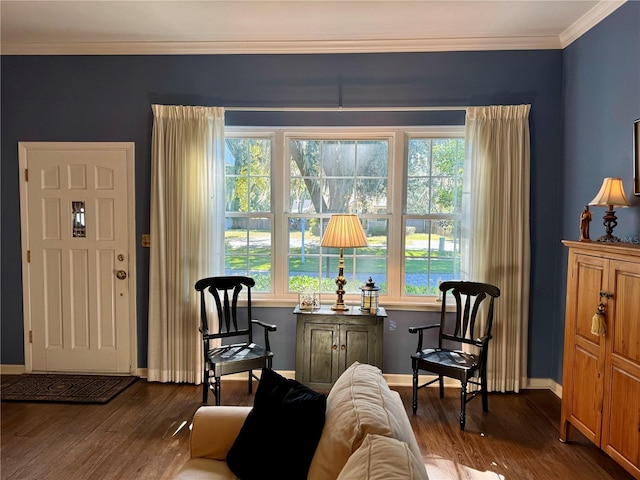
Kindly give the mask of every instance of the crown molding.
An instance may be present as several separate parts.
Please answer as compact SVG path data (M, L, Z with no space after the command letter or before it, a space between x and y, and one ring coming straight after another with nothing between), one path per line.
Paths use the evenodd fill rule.
M540 37L506 37L382 40L259 41L184 42L78 43L20 43L2 42L1 47L1 55L173 55L248 54L307 54L330 53L383 53L505 50L554 49L560 49L561 45L557 36L542 36Z
M31 42L1 42L0 47L0 54L5 55L210 55L241 54L311 54L334 53L382 53L517 50L563 49L580 37L624 4L628 0L602 0L558 36L484 37L421 38L401 39L320 40L295 40L273 41L268 40L181 42L69 42L65 43Z
M575 22L563 32L559 36L561 48L565 48L584 34L612 13L624 4L628 0L602 0L584 15Z

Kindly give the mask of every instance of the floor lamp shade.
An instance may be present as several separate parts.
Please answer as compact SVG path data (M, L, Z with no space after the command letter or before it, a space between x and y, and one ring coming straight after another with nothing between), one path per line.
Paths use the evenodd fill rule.
M348 282L344 276L344 248L355 248L368 246L367 238L359 219L356 214L333 214L330 219L321 241L321 246L327 248L340 248L339 269L338 276L335 281L337 286L337 301L332 307L333 310L348 310L344 303L344 285Z

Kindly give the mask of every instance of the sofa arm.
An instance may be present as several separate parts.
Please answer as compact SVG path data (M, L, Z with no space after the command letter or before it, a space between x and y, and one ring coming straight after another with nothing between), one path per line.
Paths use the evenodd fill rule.
M191 458L206 458L225 461L227 453L233 444L248 414L252 408L236 406L205 406L199 408L194 415L190 439Z

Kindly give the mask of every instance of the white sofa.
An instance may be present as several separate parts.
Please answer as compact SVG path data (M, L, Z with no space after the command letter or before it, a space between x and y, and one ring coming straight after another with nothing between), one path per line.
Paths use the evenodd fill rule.
M311 480L419 480L428 478L421 453L399 394L389 388L379 369L373 366L356 362L343 373L328 394L324 428L310 465L307 478ZM250 407L219 406L207 406L199 408L194 417L190 442L191 456L177 476L175 480L237 479L226 464L226 456L251 409Z

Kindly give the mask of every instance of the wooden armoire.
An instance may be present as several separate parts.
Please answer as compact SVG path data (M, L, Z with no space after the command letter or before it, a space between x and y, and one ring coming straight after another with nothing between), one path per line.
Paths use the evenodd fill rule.
M560 440L567 441L571 425L575 427L633 475L640 480L640 244L562 241L569 248L567 282L562 402ZM605 329L603 333L592 333L592 321L600 303Z

